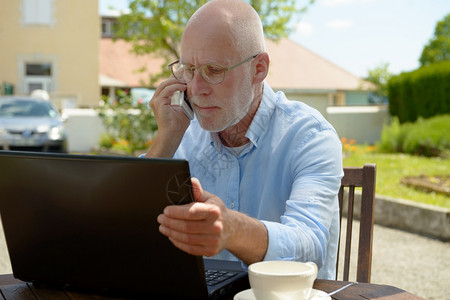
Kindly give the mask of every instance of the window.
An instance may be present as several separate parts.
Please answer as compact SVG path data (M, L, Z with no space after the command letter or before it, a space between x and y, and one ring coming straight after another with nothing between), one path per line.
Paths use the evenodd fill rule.
M25 66L25 75L28 76L51 76L52 74L52 64L50 63L26 63Z
M37 89L41 89L46 91L50 94L58 91L58 55L47 55L34 53L32 54L17 54L16 58L17 60L17 72L19 79L17 86L17 93L24 94L28 94Z
M40 89L46 91L50 93L52 89L52 65L49 63L25 63L25 93L29 94L34 90Z
M101 29L102 37L112 37L114 34L115 28L117 25L117 21L114 19L102 17L101 25Z
M346 100L345 93L339 91L329 95L329 99L328 104L330 106L342 106L346 104Z
M53 15L53 0L22 0L22 19L24 25L53 25L55 21Z
M107 37L111 36L111 29L110 22L107 20L102 20L102 37Z
M51 76L51 64L47 63L45 64L26 64L26 70L25 74L28 76Z

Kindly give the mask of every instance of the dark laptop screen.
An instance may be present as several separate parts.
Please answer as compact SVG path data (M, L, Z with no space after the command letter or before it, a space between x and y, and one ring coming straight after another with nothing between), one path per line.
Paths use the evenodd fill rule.
M191 202L192 196L189 178L189 167L187 161L178 160L110 157L54 154L20 153L0 151L0 211L13 270L15 277L23 280L78 287L100 289L114 289L142 293L171 294L175 296L207 297L202 259L189 255L174 247L166 237L159 233L157 217L167 205Z

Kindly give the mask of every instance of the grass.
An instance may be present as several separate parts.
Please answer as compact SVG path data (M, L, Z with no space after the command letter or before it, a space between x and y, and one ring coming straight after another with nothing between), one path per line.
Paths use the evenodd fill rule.
M377 153L373 151L375 149L352 144L350 147L345 147L348 143L344 145L344 166L361 166L367 163L374 163L377 165L376 186L376 193L382 195L405 199L442 207L450 208L450 197L439 193L430 192L430 193L417 190L411 187L408 187L400 183L401 178L408 176L414 176L425 175L429 176L438 175L450 175L450 158L431 158L401 154L387 154Z

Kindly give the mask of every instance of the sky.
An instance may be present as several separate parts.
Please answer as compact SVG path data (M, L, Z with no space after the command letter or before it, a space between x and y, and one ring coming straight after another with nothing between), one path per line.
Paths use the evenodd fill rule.
M368 71L387 63L389 64L388 71L394 74L411 71L419 67L419 58L424 47L433 36L436 24L450 12L450 0L316 0L299 18L296 23L296 32L289 37L306 48L347 71L359 77L367 77ZM120 10L127 10L129 0L99 0L99 8L100 14L107 14L111 6ZM300 5L309 2L308 0L297 0Z

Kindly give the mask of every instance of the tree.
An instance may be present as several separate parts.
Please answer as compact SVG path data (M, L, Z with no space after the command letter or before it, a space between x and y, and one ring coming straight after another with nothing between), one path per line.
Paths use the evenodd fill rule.
M420 59L419 59L421 66L426 66L437 62L450 61L450 14L447 14L442 20L438 22L435 28L434 36L430 40L424 48L422 53Z
M151 77L148 85L154 85L158 80L169 76L168 64L173 61L179 59L180 40L185 26L190 17L199 7L207 2L206 0L131 0L129 4L130 12L119 17L115 33L116 38L122 38L132 43L133 52L139 55L145 55L152 54L164 58L164 62L162 66L162 72ZM302 8L298 7L298 0L247 0L248 3L253 6L260 16L262 21L265 33L267 38L274 40L287 36L293 31L295 23L293 20L306 10L307 5L311 4L316 0L301 0L306 3ZM140 71L146 71L143 67Z
M368 70L368 76L366 80L375 84L378 87L374 90L373 90L370 96L370 103L386 103L388 98L388 87L387 89L389 79L392 77L392 74L388 71L389 63L381 63L380 65L371 70Z

